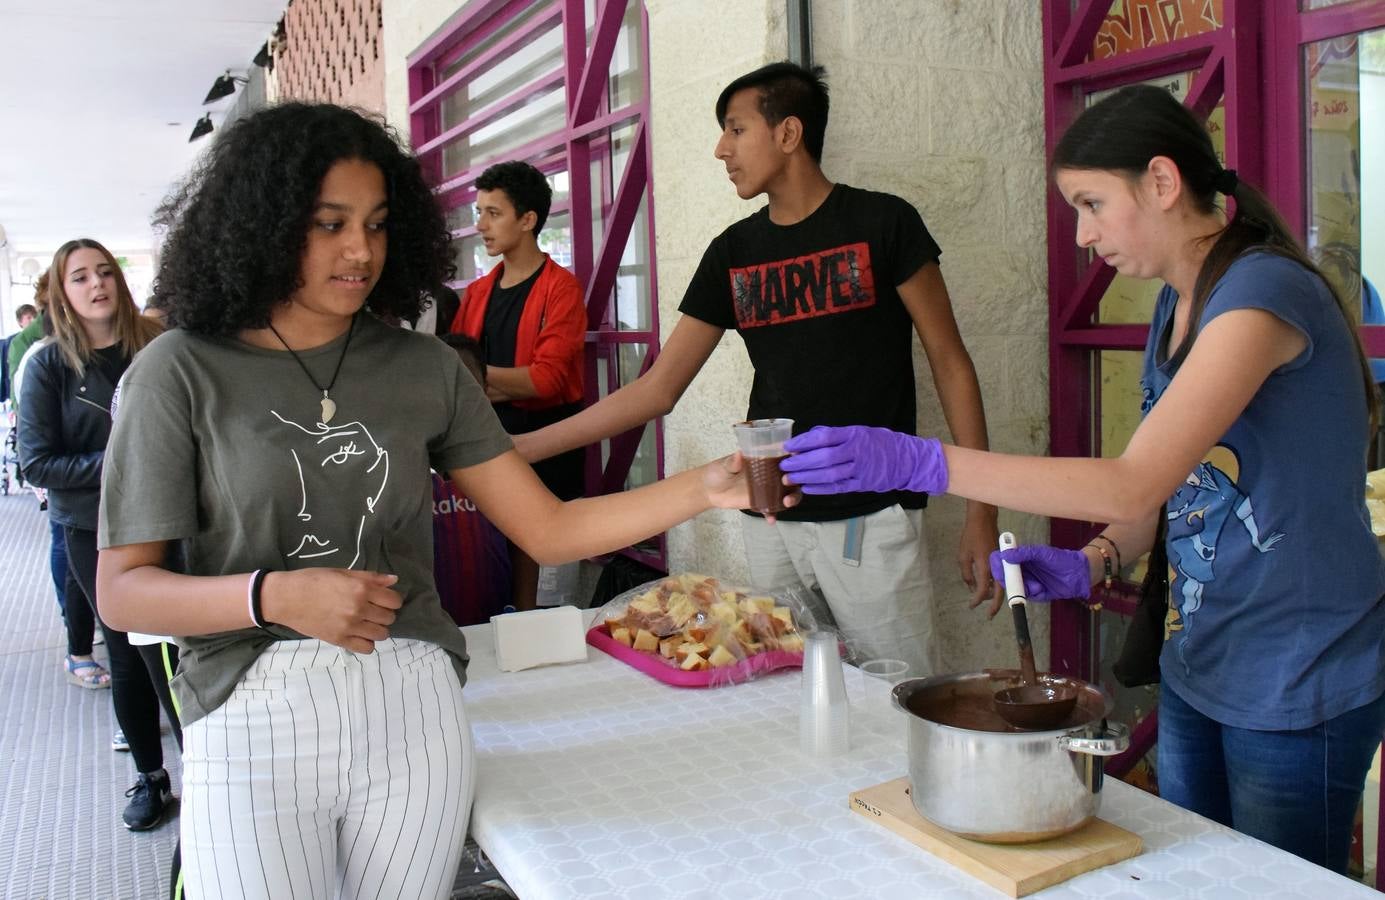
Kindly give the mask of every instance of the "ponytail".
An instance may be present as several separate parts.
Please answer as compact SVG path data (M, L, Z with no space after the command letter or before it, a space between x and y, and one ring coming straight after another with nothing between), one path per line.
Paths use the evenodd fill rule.
M1235 202L1235 209L1227 224L1216 236L1195 280L1187 333L1171 358L1179 363L1188 354L1196 338L1202 315L1213 289L1236 259L1251 251L1267 252L1292 260L1317 276L1326 287L1352 336L1364 390L1369 427L1368 434L1374 434L1379 424L1379 407L1375 383L1354 317L1350 315L1344 298L1293 236L1283 218L1260 190L1238 178L1233 170L1224 170L1220 187L1226 188L1223 192Z
M1222 167L1205 126L1165 89L1149 85L1133 85L1121 89L1085 110L1063 135L1055 149L1050 170L1069 169L1105 170L1139 177L1156 155L1170 158L1178 168L1191 201L1200 213L1214 212L1218 193L1233 199L1235 207L1224 228L1207 238L1213 242L1195 280L1187 333L1170 358L1178 363L1187 356L1197 336L1199 323L1212 290L1236 260L1250 251L1265 251L1295 261L1322 280L1354 338L1371 434L1375 432L1379 417L1375 384L1354 320L1344 299L1290 232L1286 223L1261 191L1239 179L1234 171Z

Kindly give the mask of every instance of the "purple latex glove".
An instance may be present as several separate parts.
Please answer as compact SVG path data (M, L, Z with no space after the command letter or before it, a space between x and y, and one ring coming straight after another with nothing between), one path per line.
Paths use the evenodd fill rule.
M1048 602L1061 599L1085 599L1090 596L1091 580L1088 559L1081 551L1042 545L1027 545L1008 550L991 552L989 559L992 576L999 584L1004 584L1003 561L1021 564L1027 601Z
M792 455L780 463L781 470L789 475L789 482L802 486L804 494L832 494L848 492L884 492L903 490L936 494L945 493L948 485L948 470L940 442L878 427L858 426L833 427L818 426L785 442L784 449Z

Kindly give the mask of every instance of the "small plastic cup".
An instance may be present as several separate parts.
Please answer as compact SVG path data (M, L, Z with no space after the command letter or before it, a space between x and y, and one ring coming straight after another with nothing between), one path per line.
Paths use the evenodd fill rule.
M734 424L733 429L746 464L745 469L750 498L750 508L764 515L784 510L785 489L779 464L786 455L782 445L792 436L793 420L785 418L751 420Z
M863 684L863 703L873 714L886 715L894 712L891 697L894 686L909 677L909 664L903 660L887 658L879 658L861 663L859 667Z

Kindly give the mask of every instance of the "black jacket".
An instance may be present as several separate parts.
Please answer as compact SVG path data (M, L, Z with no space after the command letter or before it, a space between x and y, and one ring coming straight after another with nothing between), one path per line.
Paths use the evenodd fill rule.
M48 490L49 514L56 524L96 531L103 457L112 427L111 404L116 386L102 366L94 360L80 376L67 365L56 342L40 349L29 362L23 379L17 439L20 467L26 481Z

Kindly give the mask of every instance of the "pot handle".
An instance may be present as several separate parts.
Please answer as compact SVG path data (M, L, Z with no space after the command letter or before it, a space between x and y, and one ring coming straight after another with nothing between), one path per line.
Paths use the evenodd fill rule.
M1097 738L1085 738L1063 735L1057 739L1060 747L1070 751L1084 753L1096 756L1114 756L1126 751L1130 744L1130 727L1120 723L1108 723L1104 729L1104 736Z

